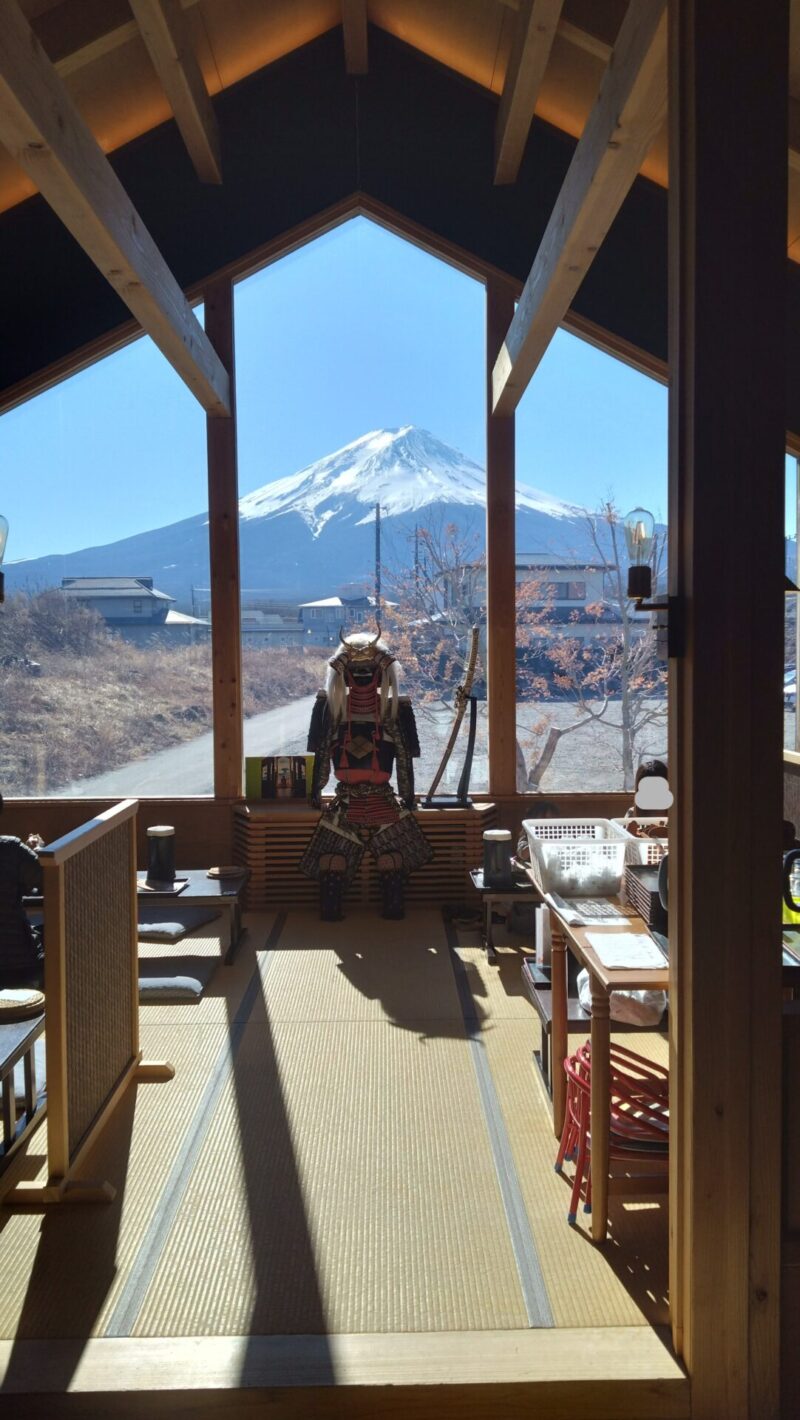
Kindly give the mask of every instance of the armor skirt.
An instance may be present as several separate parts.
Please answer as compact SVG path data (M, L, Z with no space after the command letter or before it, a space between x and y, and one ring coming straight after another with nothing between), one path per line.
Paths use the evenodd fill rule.
M366 849L377 859L386 852L399 855L402 873L407 874L431 860L434 855L413 814L399 803L390 785L357 784L351 785L339 783L333 800L324 810L300 862L300 869L307 877L318 880L321 874L320 861L329 855L341 855L345 862L344 872L345 886L349 886L356 876Z

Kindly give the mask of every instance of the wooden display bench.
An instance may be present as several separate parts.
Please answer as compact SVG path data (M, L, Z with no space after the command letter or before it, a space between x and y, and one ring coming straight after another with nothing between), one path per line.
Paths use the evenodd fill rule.
M299 862L318 821L320 813L304 804L251 802L234 808L234 860L251 872L245 891L244 908L250 911L280 906L316 905L318 886L299 871ZM408 904L462 905L474 895L468 871L483 859L482 832L497 825L497 811L494 803L478 803L467 809L417 809L418 821L435 854L433 860L410 875L405 892ZM379 900L378 874L371 854L366 851L357 876L346 896L347 903L371 903Z

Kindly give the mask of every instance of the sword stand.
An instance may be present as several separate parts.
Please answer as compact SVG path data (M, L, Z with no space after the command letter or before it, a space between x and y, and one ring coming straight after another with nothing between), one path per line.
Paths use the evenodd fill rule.
M469 720L467 749L461 774L455 795L429 795L421 800L421 807L441 809L456 808L461 809L471 807L473 802L468 795L474 752L477 724L477 698L469 695Z

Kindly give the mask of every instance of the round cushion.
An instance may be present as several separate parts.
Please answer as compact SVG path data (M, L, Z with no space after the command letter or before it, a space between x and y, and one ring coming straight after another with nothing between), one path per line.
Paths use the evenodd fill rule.
M0 1024L20 1021L41 1014L45 1007L45 998L42 992L32 988L8 988L0 990Z

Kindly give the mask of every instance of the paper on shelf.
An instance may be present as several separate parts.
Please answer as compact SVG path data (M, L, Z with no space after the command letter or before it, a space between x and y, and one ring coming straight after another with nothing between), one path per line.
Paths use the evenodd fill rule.
M627 926L630 916L623 910L617 908L607 899L598 898L580 899L569 898L565 899L555 892L545 894L545 901L570 925L593 926Z
M665 956L649 935L631 932L621 933L609 933L587 932L586 940L604 966L609 969L645 969L664 970L667 964Z

